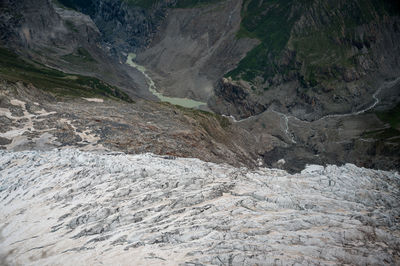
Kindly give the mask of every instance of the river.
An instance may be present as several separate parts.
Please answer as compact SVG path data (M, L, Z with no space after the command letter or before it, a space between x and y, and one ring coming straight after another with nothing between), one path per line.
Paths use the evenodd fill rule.
M375 92L372 96L374 101L368 106L361 110L343 114L334 114L326 115L316 120L311 122L316 122L322 120L332 118L342 118L346 117L359 115L367 112L373 109L380 103L380 99L378 97L382 90L395 85L400 81L400 77L394 80L386 82L379 88ZM289 119L293 119L305 123L311 123L308 121L299 119L299 118L276 111L272 109L272 113L273 112L283 117L284 121L284 126L282 129L285 133L285 134L292 143L296 143L294 136L290 131L289 124ZM262 113L256 115L245 118L246 119L237 120L232 116L226 116L231 118L233 122L238 123L250 119L254 118L262 114Z
M156 86L154 82L150 76L146 73L146 68L134 62L135 57L136 59L136 54L132 53L130 53L127 58L127 59L126 63L130 66L136 69L142 73L145 76L149 91L161 101L163 102L167 102L172 104L182 106L188 108L198 108L201 106L206 106L207 104L208 103L197 101L187 98L168 97L163 95L159 92L156 90Z

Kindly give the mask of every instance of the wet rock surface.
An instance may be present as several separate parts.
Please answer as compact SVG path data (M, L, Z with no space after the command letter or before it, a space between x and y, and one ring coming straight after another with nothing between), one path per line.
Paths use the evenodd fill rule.
M68 265L95 265L115 263L122 265L142 264L187 265L193 264L232 265L255 264L260 265L283 264L350 264L354 265L381 264L400 264L400 177L398 173L370 170L348 164L344 166L309 166L299 174L291 175L284 171L262 168L253 171L246 169L208 163L195 159L169 158L149 154L137 155L127 155L120 153L95 153L68 149L64 150L14 152L0 151L0 182L1 232L0 249L3 262L12 264L53 265L61 262Z

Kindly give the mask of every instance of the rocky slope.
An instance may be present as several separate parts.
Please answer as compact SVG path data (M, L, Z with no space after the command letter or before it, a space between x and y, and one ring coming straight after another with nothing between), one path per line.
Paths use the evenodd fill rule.
M142 264L174 265L181 264L233 265L254 264L260 265L283 264L317 264L321 265L344 264L360 265L373 264L400 264L400 204L400 176L394 173L362 169L349 164L342 167L330 166L309 166L300 174L290 175L281 170L261 169L253 171L208 163L195 159L167 159L149 154L131 156L117 153L105 154L81 152L74 150L53 151L44 152L12 152L0 151L0 204L2 212L0 219L2 225L0 245L2 264L51 265L62 263L63 265Z
M196 265L347 264L358 265L379 264L400 265L400 177L397 172L381 170L400 169L400 131L399 25L398 6L390 1L360 0L353 1L163 0L34 0L2 0L0 7L0 265L99 265L103 264L140 265ZM171 97L188 97L207 102L214 113L157 102L149 87ZM256 167L284 168L288 171ZM128 53L131 67L126 64Z
M255 48L230 72L226 76L230 82L220 82L216 87L216 98L209 103L216 110L229 113L242 118L260 112L260 105L264 110L273 105L282 112L290 113L301 119L314 120L331 113L345 113L361 109L371 101L371 97L384 81L399 78L400 30L400 9L396 2L390 1L290 1L263 1L249 0L243 2L241 26L238 37L254 37L262 42ZM231 93L232 86L236 87L246 95L244 100Z
M103 41L110 45L116 55L125 57L128 52L138 53L137 61L146 68L156 83L158 90L169 96L194 98L203 101L209 100L209 106L215 111L241 118L260 113L272 105L280 112L289 113L301 119L314 120L331 113L347 113L361 109L371 101L371 97L382 84L399 76L399 20L400 8L395 2L370 0L364 1L286 1L230 0L208 1L158 1L113 1L109 0L95 1L63 0L61 2L90 16L99 28ZM234 94L230 88L236 86L241 95ZM229 82L220 81L224 75Z
M143 76L123 64L129 51L138 53L137 59L140 64L146 66L157 85L157 89L166 95L178 97L189 97L208 102L213 111L242 118L262 112L272 106L280 112L289 113L301 119L314 120L331 113L347 113L361 109L371 101L371 97L382 84L399 76L399 6L392 1L357 1L350 3L346 1L260 1L252 0L238 1L234 0L204 1L159 1L114 1L108 0L96 1L62 0L63 4L79 11L58 7L52 2L43 0L38 4L27 0L17 3L6 1L2 4L2 42L12 46L18 44L22 53L29 47L29 55L62 69L100 77L111 83L129 90L132 96L150 97ZM224 75L228 78L226 83L220 80ZM12 10L25 10L18 13Z
M214 93L214 83L241 60L245 55L258 41L247 38L239 39L235 37L240 25L241 1L233 0L220 1L216 4L187 9L170 9L168 15L147 49L138 53L137 61L146 67L156 83L158 90L167 95L192 98L206 102Z
M252 166L259 156L247 147L254 147L254 139L249 133L230 123L228 119L211 113L142 100L132 103L100 95L95 95L79 97L65 95L61 97L48 92L44 92L31 85L27 86L22 83L13 83L0 81L0 149L15 150L26 150L33 149L48 150L54 148L76 147L85 150L97 150L120 151L128 153L140 153L149 152L167 156L194 157L218 163L228 163L239 166L243 165Z
M258 41L245 38L239 40L235 37L240 25L240 14L242 2L237 0L221 1L122 1L107 0L97 1L62 0L61 3L89 15L96 24L101 32L102 40L110 46L114 55L124 60L127 53L133 52L138 54L136 59L140 65L145 66L156 83L159 91L168 96L183 97L188 97L206 102L213 94L214 82L236 65Z
M152 145L147 145L139 133L148 131L142 127L133 138L117 126L103 134L113 149L134 152L174 153L183 156L198 156L205 160L253 166L261 157L264 165L284 168L290 171L301 171L306 163L331 164L355 163L360 166L381 169L400 169L398 115L396 107L400 100L399 82L397 78L398 20L395 6L390 12L374 0L363 7L360 2L347 5L343 2L332 3L317 1L295 2L289 1L284 5L277 2L264 2L258 7L254 1L217 0L203 1L200 6L198 1L77 1L61 1L75 10L62 6L55 1L2 1L0 20L2 45L19 52L18 75L14 74L15 62L1 52L0 76L12 84L18 81L32 83L37 88L52 92L64 93L77 95L76 86L84 98L111 96L121 97L116 88L104 87L102 82L82 77L76 74L96 76L120 87L133 98L157 99L148 90L150 83L155 82L153 88L167 95L208 100L208 106L218 113L249 119L237 123L233 119L228 130L217 126L222 117L179 110L175 107L155 104L140 100L137 106L121 104L121 113L116 102L98 103L105 111L108 106L121 117L125 113L155 113L155 117L150 122L145 116L142 124L148 122L162 125L157 132L151 130ZM85 100L80 99L77 105L67 104L68 113L85 121ZM128 52L137 52L135 64L145 66L145 75L140 71L125 64ZM12 96L8 100L18 99L28 104L42 101L31 97ZM60 73L42 67L42 63L68 72ZM203 145L191 154L190 145L197 142ZM169 125L161 115L166 110L168 119L174 119ZM128 137L129 141L109 141L115 134L119 140ZM88 111L91 118L96 116L96 107ZM21 62L29 62L29 75L25 74L26 68ZM176 146L176 132L182 132L186 133L179 134L180 144ZM122 125L135 128L131 122L124 120ZM3 134L12 122L5 120ZM185 119L179 120L181 116L174 117L173 112L183 114ZM61 138L60 145L66 145L70 140ZM272 61L277 68L261 64ZM335 25L336 30L329 31L330 24ZM183 140L195 131L195 137ZM220 78L229 71L230 78ZM138 140L141 145L132 145L133 140ZM278 164L279 159L285 159L286 164ZM63 94L57 101L66 101ZM57 113L65 112L60 108L55 108ZM14 141L12 137L2 142ZM268 47L275 47L271 53ZM261 88L267 84L268 90ZM286 23L292 13L292 19Z
M135 73L112 54L111 47L105 43L97 26L89 16L63 6L56 1L41 0L37 1L26 0L22 1L12 1L6 0L1 2L0 23L0 46L13 51L31 62L38 62L47 66L70 73L96 77L123 89L132 97L149 97L149 92L140 90L141 77L139 73Z
M171 5L174 1L170 0L154 1L151 0L147 1L102 0L96 1L91 0L87 1L77 0L59 0L65 6L81 12L91 17L94 22L98 27L101 33L103 42L107 43L113 50L113 54L117 55L123 52L127 53L134 52L147 46L163 20L166 14L166 7Z

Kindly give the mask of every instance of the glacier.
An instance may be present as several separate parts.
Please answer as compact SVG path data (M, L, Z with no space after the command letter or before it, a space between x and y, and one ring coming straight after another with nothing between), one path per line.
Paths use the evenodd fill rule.
M350 264L354 265L379 264L400 265L400 173L359 168L351 164L340 166L329 165L325 166L310 165L300 173L291 175L282 170L262 168L255 169L239 168L206 162L196 159L167 157L150 154L130 155L120 153L86 152L75 149L57 149L48 151L0 151L0 265L245 265L315 265Z

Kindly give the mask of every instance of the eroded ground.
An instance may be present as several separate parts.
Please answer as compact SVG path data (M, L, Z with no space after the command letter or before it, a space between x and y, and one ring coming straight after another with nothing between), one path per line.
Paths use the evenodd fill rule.
M139 100L135 103L131 103L103 98L64 98L60 100L31 86L20 83L14 84L2 82L0 93L0 148L17 151L31 149L47 150L57 148L77 147L82 150L108 150L135 153L151 152L157 154L186 157L195 157L214 162L226 162L238 165L243 164L251 165L254 159L251 154L245 150L247 137L243 137L241 142L235 139L246 133L230 123L228 119L205 112L176 107L171 105Z

